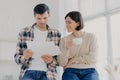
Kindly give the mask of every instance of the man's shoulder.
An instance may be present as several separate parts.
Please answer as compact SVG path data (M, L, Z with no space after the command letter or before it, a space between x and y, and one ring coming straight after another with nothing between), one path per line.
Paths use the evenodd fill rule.
M54 37L61 38L61 34L58 29L54 28L49 28L48 31L48 35L52 35L52 37Z
M27 32L31 31L32 27L33 26L28 26L23 28L19 31L22 32Z
M29 40L33 40L33 30L31 26L27 27L22 28L20 32L19 31L19 36L21 37L18 37L22 40L26 41Z
M58 29L53 27L52 27L48 29L50 32L56 33L60 33Z

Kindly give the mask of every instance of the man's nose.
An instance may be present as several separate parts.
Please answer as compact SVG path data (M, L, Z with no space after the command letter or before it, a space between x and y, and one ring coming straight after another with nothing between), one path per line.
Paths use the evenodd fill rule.
M40 23L44 23L46 21L42 19L41 21L40 19Z

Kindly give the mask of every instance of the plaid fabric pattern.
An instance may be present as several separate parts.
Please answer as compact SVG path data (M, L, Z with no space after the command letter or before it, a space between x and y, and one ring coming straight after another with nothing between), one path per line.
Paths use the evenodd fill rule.
M21 68L19 80L21 80L23 75L24 75L25 71L29 68L30 65L32 60L34 59L32 58L31 58L28 60L27 60L22 57L23 53L24 50L27 49L27 45L26 41L33 41L34 39L34 29L35 23L33 26L24 28L19 34L18 39L16 52L14 56L15 60L15 62L19 65L21 65ZM56 47L57 46L59 45L59 40L60 42L61 35L58 30L49 28L49 25L48 27L48 35L46 36L46 40L49 41L54 41ZM55 56L53 56L53 60L54 59L52 63L51 64L47 64L48 71L46 72L47 78L49 80L56 80L56 76L57 72L56 70L57 62L55 58Z

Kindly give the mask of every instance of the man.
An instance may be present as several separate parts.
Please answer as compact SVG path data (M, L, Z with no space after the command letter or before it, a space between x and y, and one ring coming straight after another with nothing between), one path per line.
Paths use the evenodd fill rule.
M48 49L53 47L52 43L53 44L54 42L54 48L58 46L59 44L60 38L61 36L58 30L54 29L51 29L47 23L48 22L49 14L49 9L47 5L45 4L39 4L35 6L34 11L34 17L36 22L32 26L24 28L19 34L17 45L16 54L14 56L15 60L17 64L21 65L21 70L19 80L56 80L56 75L55 77L56 71L56 65L55 56L53 57L50 55L53 53L45 53ZM46 49L43 51L41 50Z

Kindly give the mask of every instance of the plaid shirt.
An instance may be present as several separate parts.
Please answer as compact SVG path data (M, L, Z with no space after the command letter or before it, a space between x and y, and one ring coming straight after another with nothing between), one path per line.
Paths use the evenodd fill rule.
M21 70L19 80L21 80L26 70L30 67L31 63L31 62L33 59L34 58L30 58L27 60L22 57L23 56L23 52L26 48L27 50L27 45L26 41L33 41L34 39L34 29L35 23L33 26L24 28L19 34L17 45L16 54L14 55L15 61L18 65L21 65ZM57 65L56 60L56 56L53 56L53 62L51 64L47 64L47 66L46 66L48 70L46 73L47 79L48 80L56 80L56 73L57 75L56 67ZM54 29L50 29L48 25L47 28L48 26L48 33L46 39L48 41L54 41L55 45L56 46L60 45L59 44L59 40L60 42L61 35L58 30Z

